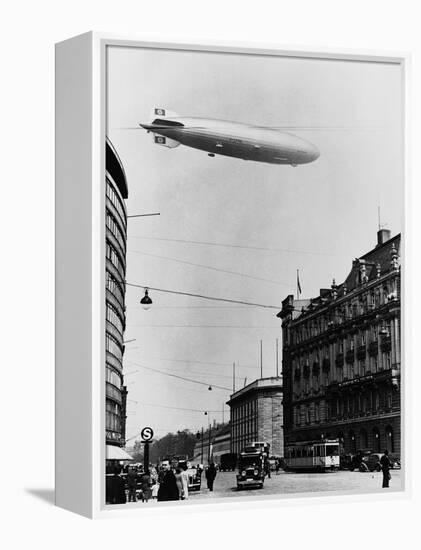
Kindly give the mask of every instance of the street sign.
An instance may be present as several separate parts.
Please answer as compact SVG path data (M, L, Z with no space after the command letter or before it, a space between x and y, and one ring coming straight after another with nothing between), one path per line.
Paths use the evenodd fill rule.
M152 440L154 433L151 427L146 427L142 429L141 433L141 437L143 441L147 442L151 440Z

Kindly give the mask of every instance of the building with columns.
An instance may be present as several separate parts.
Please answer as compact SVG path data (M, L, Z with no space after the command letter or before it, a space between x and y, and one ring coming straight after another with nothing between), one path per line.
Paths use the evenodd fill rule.
M382 229L378 231L377 246L353 261L351 270L343 283L333 282L330 288L321 290L317 298L297 300L290 294L283 302L278 317L282 319L284 396L284 432L286 445L301 441L319 440L325 438L340 438L344 452L355 452L360 449L370 449L376 452L386 449L399 455L401 439L400 389L401 385L400 312L400 235L391 238L390 231Z
M283 409L282 405L283 389L281 376L258 379L232 394L227 403L230 407L231 443L231 452L239 454L245 446L254 441L263 441L269 443L271 455L282 457L284 440L283 431Z

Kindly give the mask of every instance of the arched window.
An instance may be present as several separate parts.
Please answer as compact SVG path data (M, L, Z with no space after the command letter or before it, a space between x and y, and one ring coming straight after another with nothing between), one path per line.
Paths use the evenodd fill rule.
M348 435L349 441L349 448L351 453L356 453L357 449L357 445L355 433L353 430L350 430Z
M362 429L360 432L360 438L359 436L360 442L360 448L363 449L367 449L368 445L368 440L367 433L365 429Z
M381 448L380 433L378 428L376 426L373 430L372 434L373 436L373 450L376 452L380 452Z
M394 452L394 439L393 430L392 426L388 425L385 430L386 440L386 444L385 446L388 451L393 452Z

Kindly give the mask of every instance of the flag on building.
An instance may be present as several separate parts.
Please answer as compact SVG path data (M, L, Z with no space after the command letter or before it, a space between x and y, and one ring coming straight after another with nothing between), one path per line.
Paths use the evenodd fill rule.
M302 292L302 290L299 277L299 271L297 268L297 298Z

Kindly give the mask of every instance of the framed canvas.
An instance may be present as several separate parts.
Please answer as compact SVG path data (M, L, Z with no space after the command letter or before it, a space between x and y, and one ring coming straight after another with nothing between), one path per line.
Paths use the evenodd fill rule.
M405 434L405 407L408 388L406 250L407 149L406 143L408 56L313 50L262 46L144 42L89 32L56 45L56 504L91 518L114 514L206 505L237 506L249 502L287 502L291 498L395 498L408 490L408 444Z

